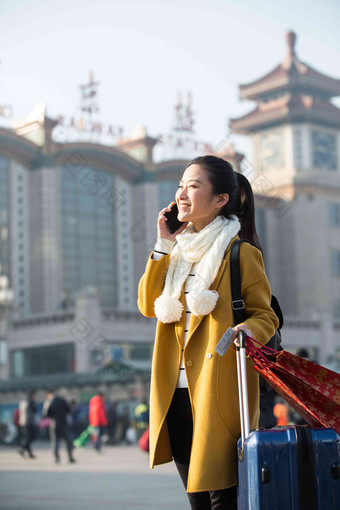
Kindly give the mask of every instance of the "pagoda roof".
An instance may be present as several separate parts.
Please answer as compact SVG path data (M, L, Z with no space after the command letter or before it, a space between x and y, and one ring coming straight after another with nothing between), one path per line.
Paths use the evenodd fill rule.
M284 61L264 76L254 81L247 84L243 84L239 86L241 99L248 100L259 100L275 93L290 90L300 91L323 95L329 98L340 95L340 79L333 78L325 75L299 60L295 52L296 33L292 32L287 32L286 37L289 51Z
M29 168L35 165L40 156L40 149L37 145L21 136L11 129L0 127L0 153L4 156L17 161Z
M281 97L266 103L259 103L256 108L247 114L238 118L230 119L230 126L233 132L243 134L247 134L253 130L264 129L271 126L285 122L315 122L329 126L336 127L340 127L340 109L327 100L316 98L302 94L294 94L286 93Z

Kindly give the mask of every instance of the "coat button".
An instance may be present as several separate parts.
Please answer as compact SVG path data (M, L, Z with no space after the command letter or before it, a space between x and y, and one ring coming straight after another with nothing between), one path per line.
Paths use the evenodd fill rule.
M192 362L193 361L190 360L186 361L186 365L187 367L191 367L192 366Z
M211 359L212 358L212 354L211 353L207 353L207 359Z

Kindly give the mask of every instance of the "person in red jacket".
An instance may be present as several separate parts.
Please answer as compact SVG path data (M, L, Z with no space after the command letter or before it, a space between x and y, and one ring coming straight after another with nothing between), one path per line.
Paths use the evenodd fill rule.
M101 439L105 429L108 423L107 418L104 400L104 396L102 392L100 392L90 399L89 406L89 424L96 428L96 434L97 438L95 442L94 447L99 453L101 449Z

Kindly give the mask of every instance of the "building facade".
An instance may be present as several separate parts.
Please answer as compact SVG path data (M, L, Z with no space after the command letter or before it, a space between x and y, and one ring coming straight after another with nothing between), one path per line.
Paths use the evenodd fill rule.
M298 59L295 50L295 34L291 32L287 34L288 54L284 61L265 76L251 83L240 86L241 99L256 101L257 107L245 116L230 121L231 129L236 133L242 133L250 136L252 144L252 159L255 168L252 178L254 190L261 190L267 195L283 199L275 227L276 233L268 225L268 236L271 240L271 265L276 278L275 289L279 295L286 314L313 319L320 313L328 312L333 320L340 319L340 273L339 269L340 253L340 110L330 100L340 94L340 80L323 75Z
M58 143L54 134L57 124L40 105L32 114L11 129L0 128L0 254L2 273L8 276L15 297L7 340L7 354L2 354L2 376L4 393L37 381L33 378L62 374L91 374L118 360L129 360L148 372L151 360L155 321L143 318L138 312L136 303L138 283L156 240L156 221L159 210L173 199L187 160L170 160L154 163L153 149L157 142L142 129L113 146L82 142ZM288 36L288 54L285 61L264 77L252 83L240 86L241 98L256 101L257 107L247 115L230 121L232 131L250 136L254 150L249 163L229 145L221 149L218 155L232 161L236 170L246 173L255 191L257 228L263 248L266 269L274 294L278 297L285 316L283 335L285 347L292 350L307 346L313 358L328 364L340 355L340 111L330 99L340 93L340 81L321 74L299 60L295 52L295 36L291 32Z
M266 253L271 273L271 284L291 324L304 321L310 324L323 321L330 326L320 342L318 357L322 362L339 357L340 282L340 109L333 104L332 98L340 95L340 80L322 74L298 59L295 49L296 35L290 31L287 35L288 53L284 61L266 75L253 82L239 86L241 98L257 102L254 110L240 118L231 119L230 126L233 132L250 136L252 145L253 174L251 178L254 190L274 199L280 198L278 213L267 218L267 237L270 241Z

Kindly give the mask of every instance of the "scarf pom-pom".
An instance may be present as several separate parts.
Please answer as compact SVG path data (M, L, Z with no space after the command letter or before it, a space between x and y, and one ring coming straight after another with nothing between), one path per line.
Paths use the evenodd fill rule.
M164 323L170 323L179 321L182 315L183 309L183 305L179 300L170 296L162 295L156 299L154 305L155 314L160 321Z
M217 291L205 290L199 291L191 291L187 296L187 300L189 308L193 315L197 316L206 315L208 314L215 308L219 295Z

